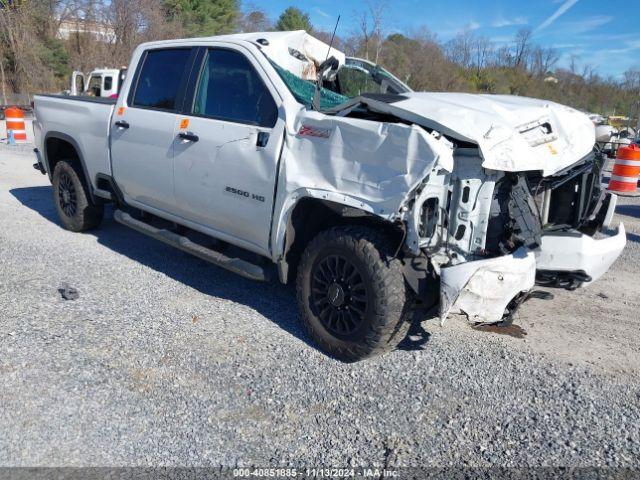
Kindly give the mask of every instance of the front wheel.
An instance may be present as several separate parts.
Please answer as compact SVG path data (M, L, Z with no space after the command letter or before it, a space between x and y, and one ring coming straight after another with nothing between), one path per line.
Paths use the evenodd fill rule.
M102 222L104 207L93 203L79 173L71 162L61 160L56 165L52 176L53 198L59 218L65 229L76 232L85 231L96 227Z
M384 234L367 227L350 226L332 228L317 235L307 246L298 269L297 286L297 296L305 326L309 334L325 352L343 361L355 361L384 352L393 348L404 338L410 325L405 316L407 296L401 262L394 257L394 248Z

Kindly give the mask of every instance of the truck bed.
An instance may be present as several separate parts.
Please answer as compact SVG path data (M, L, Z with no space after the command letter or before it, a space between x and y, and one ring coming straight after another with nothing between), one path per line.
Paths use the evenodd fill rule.
M44 155L46 161L47 142L54 138L70 142L82 156L91 183L95 187L95 177L97 173L111 174L111 167L109 149L109 137L110 123L116 99L76 96L54 95L36 95L34 110L35 114L34 127L38 141L37 147ZM45 169L49 169L48 162L45 161Z

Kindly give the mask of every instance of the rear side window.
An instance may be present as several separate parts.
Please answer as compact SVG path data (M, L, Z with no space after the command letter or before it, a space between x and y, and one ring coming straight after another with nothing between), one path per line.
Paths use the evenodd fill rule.
M273 127L277 120L278 114L276 105L271 94L249 60L242 54L233 50L217 49L209 49L197 89L193 110L194 114L240 123L269 127Z
M104 90L111 90L113 85L113 77L109 76L106 76L104 80Z
M191 53L191 49L170 49L168 50L152 50L147 53L138 79L132 106L152 108L171 111L176 110L179 91Z

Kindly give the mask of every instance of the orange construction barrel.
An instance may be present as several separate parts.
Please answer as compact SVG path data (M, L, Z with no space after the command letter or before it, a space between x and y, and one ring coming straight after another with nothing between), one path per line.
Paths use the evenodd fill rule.
M640 145L632 144L628 146L620 147L617 152L614 166L608 188L609 191L616 193L635 193L637 189L638 178L640 177Z
M13 138L17 144L26 143L27 139L25 120L24 121L25 116L24 111L16 107L10 107L5 109L6 126L7 134L11 131L13 132Z

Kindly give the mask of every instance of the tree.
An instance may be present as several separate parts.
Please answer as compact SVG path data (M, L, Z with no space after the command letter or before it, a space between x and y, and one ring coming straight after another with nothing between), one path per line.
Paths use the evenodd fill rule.
M385 39L381 49L380 62L383 67L387 69L415 90L422 91L428 90L439 91L455 89L457 80L455 72L456 66L446 58L441 47L437 42L435 37L424 27L408 36L397 34L392 34Z
M5 73L5 81L14 92L39 91L45 91L55 88L55 79L51 69L47 62L50 52L49 47L46 43L46 32L42 27L42 23L37 6L25 0L19 1L0 0L0 52L4 52L2 62L6 65Z
M187 35L192 36L208 36L212 35L230 33L234 31L239 17L239 0L164 0L164 6L167 16L171 20L176 20L181 23Z
M252 7L243 14L240 20L240 30L243 32L255 32L268 31L274 29L271 21L263 9Z
M280 16L276 24L276 30L285 31L304 30L308 32L312 32L313 28L308 14L295 7L288 7Z
M526 69L529 58L530 50L530 45L532 38L532 30L525 28L518 31L514 43L513 66L518 69Z
M382 30L383 30L384 13L387 7L385 0L371 0L367 2L367 9L361 12L358 18L358 23L359 33L362 38L362 43L364 58L369 60L371 54L373 63L378 63L381 52L384 39Z

